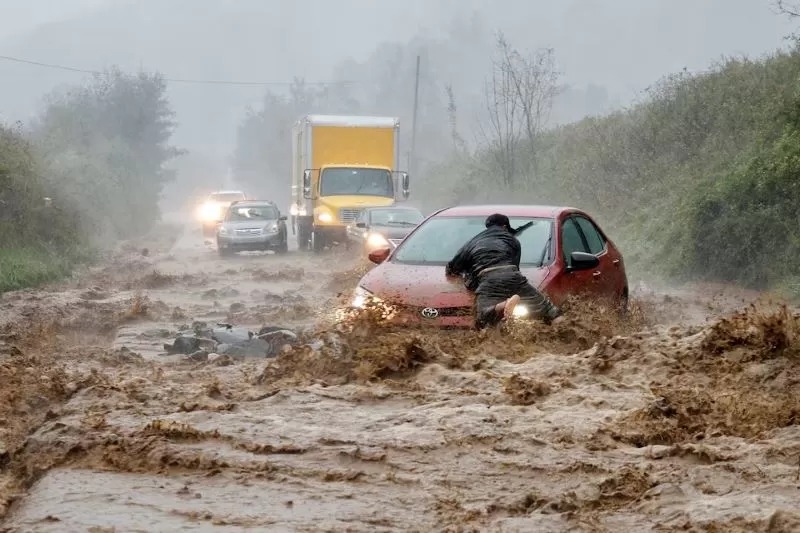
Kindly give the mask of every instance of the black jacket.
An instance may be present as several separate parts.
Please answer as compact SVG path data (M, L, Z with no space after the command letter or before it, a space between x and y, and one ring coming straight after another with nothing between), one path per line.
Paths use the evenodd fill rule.
M519 268L521 257L521 245L515 236L506 229L498 226L492 226L475 236L463 246L446 266L446 275L463 275L467 289L474 291L479 283L478 274L486 268L507 265L512 265Z

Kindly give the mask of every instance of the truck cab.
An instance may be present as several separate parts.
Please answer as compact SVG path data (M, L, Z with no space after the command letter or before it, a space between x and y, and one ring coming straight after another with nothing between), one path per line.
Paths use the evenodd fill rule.
M347 242L346 228L365 208L390 206L409 197L409 178L407 173L397 170L399 159L399 121L394 117L343 117L316 115L304 118L295 125L293 148L294 162L292 192L293 201L290 210L299 248L320 251L331 244Z

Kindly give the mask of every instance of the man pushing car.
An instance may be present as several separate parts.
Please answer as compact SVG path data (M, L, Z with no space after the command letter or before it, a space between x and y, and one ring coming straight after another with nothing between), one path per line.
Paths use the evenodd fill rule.
M528 224L516 229L511 227L509 218L502 214L491 214L485 221L486 229L474 237L463 246L446 266L445 274L450 279L463 278L466 288L476 295L475 306L475 326L480 329L498 324L501 320L513 316L515 307L522 302L527 308L529 315L540 319L546 323L551 323L561 315L560 310L543 294L529 283L526 277L520 271L521 245L515 236L532 224Z

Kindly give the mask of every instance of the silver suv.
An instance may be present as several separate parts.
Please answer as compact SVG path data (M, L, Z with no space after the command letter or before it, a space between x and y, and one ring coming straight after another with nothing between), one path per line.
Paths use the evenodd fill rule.
M286 253L288 249L288 241L286 221L287 217L282 216L275 202L250 200L234 202L228 207L216 233L218 253L224 256L240 251L273 250L279 253Z

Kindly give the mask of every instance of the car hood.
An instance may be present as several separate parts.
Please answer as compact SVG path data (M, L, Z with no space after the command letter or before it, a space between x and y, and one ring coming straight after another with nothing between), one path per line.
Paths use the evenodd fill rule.
M390 303L413 306L438 308L470 306L473 298L461 281L448 281L444 273L445 265L414 265L386 262L370 270L361 280L360 285L374 295ZM522 272L535 287L540 286L548 272L548 266L539 268L523 268Z
M374 233L378 233L389 239L401 239L407 236L416 226L389 226L375 225L370 227L370 231Z
M271 220L267 219L258 219L260 220L240 221L227 221L223 223L223 226L230 229L260 228L269 227L277 222L276 218Z

